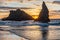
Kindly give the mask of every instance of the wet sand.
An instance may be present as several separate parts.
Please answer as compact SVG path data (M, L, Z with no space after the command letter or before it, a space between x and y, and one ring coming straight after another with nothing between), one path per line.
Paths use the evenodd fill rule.
M37 26L22 26L18 27L12 27L8 30L0 30L0 40L60 40L60 26L49 26L45 27ZM12 29L11 30L11 28L12 28Z

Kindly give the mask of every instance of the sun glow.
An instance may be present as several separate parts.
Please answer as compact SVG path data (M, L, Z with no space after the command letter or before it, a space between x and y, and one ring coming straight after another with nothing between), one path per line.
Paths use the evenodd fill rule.
M39 14L41 10L41 8L38 8L34 9L21 9L24 11L28 14L30 15L35 19L37 19Z
M38 17L38 15L33 15L32 17L35 19L39 18Z

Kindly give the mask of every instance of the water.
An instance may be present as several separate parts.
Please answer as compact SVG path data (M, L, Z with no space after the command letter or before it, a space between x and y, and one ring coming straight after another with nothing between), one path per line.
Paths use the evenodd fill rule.
M60 40L60 26L58 25L44 25L46 26L38 25L33 25L29 26L31 25L25 26L12 26L8 25L10 26L6 25L0 25L0 40Z

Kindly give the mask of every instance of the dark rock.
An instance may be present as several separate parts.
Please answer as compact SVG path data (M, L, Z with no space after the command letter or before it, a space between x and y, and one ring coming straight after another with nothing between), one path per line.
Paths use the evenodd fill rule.
M7 20L14 21L18 21L29 20L34 20L34 18L33 18L29 15L23 11L19 9L18 9L15 11L11 10L9 16L6 18L1 19L3 20Z
M39 17L34 21L38 21L41 22L46 23L50 21L49 18L49 12L47 6L46 7L45 2L43 2L42 7L42 9L39 15Z

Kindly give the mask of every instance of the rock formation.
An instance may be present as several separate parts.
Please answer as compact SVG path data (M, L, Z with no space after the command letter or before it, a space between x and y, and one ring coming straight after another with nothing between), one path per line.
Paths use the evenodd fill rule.
M43 2L42 7L42 9L39 15L39 17L34 21L40 21L38 22L46 23L50 21L49 18L49 12L47 7L45 3L46 2Z
M18 9L15 11L11 10L9 16L6 18L1 19L3 20L7 20L14 21L18 21L29 20L34 20L34 18L33 18L29 15L23 11L19 9Z

